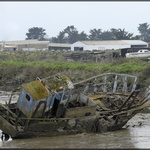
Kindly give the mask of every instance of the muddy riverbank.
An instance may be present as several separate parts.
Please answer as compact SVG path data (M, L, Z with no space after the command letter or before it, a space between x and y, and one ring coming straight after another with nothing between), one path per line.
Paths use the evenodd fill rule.
M141 148L150 148L150 134L149 136L150 130L150 113L139 113L136 115L130 120L128 122L121 130L111 132L99 133L101 134L93 133L88 133L72 135L55 136L51 137L30 138L26 139L15 139L15 140L10 138L8 141L3 141L0 139L0 149L8 148L12 149L13 148L32 148L36 149L49 148L60 148L58 149L65 148L71 148L82 149L80 148L91 149L89 148L96 149L112 148L119 149L128 149L132 148L136 149ZM4 103L8 102L11 93L9 92L1 91L0 94L0 103ZM17 94L12 97L12 101L14 102L17 100L18 96ZM0 132L0 136L1 138L1 130Z
M105 148L126 149L135 148L133 149L144 148L150 148L150 134L149 136L150 130L150 114L140 113L134 117L125 125L123 129L117 131L98 134L94 134L94 133L87 134L67 135L63 136L45 137L36 138L22 139L16 139L14 140L10 139L7 141L0 141L0 147L1 149L6 148L33 148L37 149L46 148L60 148L58 149L65 148L74 148L78 149L84 148L101 149Z

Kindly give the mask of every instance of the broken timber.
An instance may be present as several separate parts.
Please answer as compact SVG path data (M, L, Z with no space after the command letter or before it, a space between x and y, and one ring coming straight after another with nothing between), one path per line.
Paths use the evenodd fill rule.
M132 75L120 74L106 73L108 74L101 74L73 84L67 76L61 75L52 76L44 79L37 78L36 80L29 83L23 84L17 103L11 103L11 96L8 104L3 105L2 103L0 106L0 128L5 135L9 135L13 138L25 138L30 137L49 136L67 134L73 134L85 132L96 132L101 133L101 132L118 130L122 128L127 122L130 119L136 114L148 106L147 102L149 99L149 87L147 91L141 92L140 89L136 90L136 85L137 77Z

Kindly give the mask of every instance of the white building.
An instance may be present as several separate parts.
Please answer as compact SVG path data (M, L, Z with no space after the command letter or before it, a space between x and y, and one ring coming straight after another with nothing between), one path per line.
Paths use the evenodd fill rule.
M48 41L39 41L35 39L33 40L25 40L13 41L9 41L1 42L0 45L0 51L6 50L9 51L14 51L23 50L28 51L43 50L70 50L71 48L71 44L61 43L51 43Z
M148 47L148 43L145 42L140 40L109 40L107 41L78 41L72 44L71 46L71 50L75 51L76 50L82 50L80 51L88 50L92 51L93 50L113 50L125 48L140 47Z
M0 50L16 51L21 50L29 50L27 51L31 50L29 51L38 50L46 50L48 49L49 41L39 41L35 39L36 40L27 40L11 41L7 41L3 42L1 47Z

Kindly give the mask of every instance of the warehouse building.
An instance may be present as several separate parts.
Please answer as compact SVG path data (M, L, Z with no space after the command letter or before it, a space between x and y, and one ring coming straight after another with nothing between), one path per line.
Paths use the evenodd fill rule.
M18 51L22 50L27 51L25 50L29 51L42 50L71 50L71 44L59 43L50 43L49 41L45 41L31 40L21 40L19 41L9 41L1 42L0 45L0 49L1 51L5 50L10 51Z
M106 41L78 41L72 44L71 46L71 50L75 51L79 50L80 51L91 50L89 51L98 50L115 50L125 48L141 47L148 47L148 43L145 42L140 40L110 40Z
M71 50L71 44L61 43L50 43L48 47L49 50Z
M4 44L3 49L4 50L12 51L23 50L31 50L29 51L38 50L44 50L48 49L48 47L49 41L45 41L31 40L21 40L19 41L6 41L2 44Z

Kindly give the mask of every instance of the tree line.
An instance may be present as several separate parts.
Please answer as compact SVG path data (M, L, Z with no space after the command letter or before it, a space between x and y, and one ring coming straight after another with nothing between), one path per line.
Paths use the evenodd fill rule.
M142 40L146 42L150 42L150 25L147 23L146 23L139 24L138 29L138 30L140 34L134 36L133 33L130 33L124 29L120 29L111 28L110 30L102 31L102 29L97 29L95 28L90 30L88 35L84 31L80 32L77 29L74 25L69 26L64 29L65 30L60 31L58 35L55 37L49 37L51 38L46 37L46 30L40 27L33 27L28 29L28 33L26 33L27 38L25 39L31 39L46 40L55 43L67 43L71 44L77 41L86 40Z

